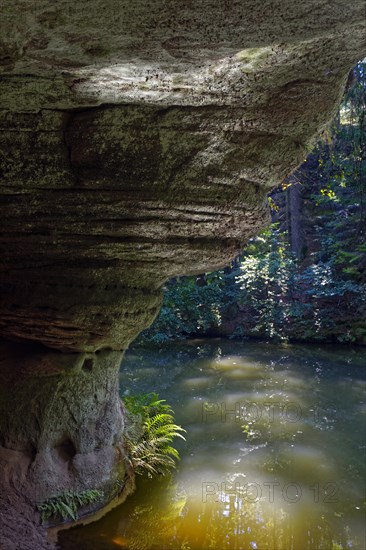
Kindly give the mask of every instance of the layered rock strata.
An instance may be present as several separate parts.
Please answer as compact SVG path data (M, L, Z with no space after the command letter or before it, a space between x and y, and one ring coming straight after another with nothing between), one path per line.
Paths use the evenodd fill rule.
M34 503L36 493L47 499L67 488L101 486L115 475L117 466L126 470L127 460L116 458L123 438L123 418L117 394L118 353L155 317L161 302L161 286L171 276L205 271L224 265L268 220L264 195L303 160L317 133L325 127L339 102L350 67L366 53L364 1L306 0L175 1L161 2L98 0L75 2L62 0L52 5L46 0L35 3L5 0L1 9L0 54L1 199L0 244L0 335L11 343L3 344L0 371L3 386L0 430L1 454L6 475L2 482L2 494L25 483L24 501ZM13 548L26 548L25 535Z

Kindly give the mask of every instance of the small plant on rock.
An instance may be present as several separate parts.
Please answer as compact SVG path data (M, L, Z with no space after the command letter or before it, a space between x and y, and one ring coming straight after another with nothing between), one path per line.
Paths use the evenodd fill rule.
M159 474L163 475L176 466L175 460L179 460L179 453L171 444L175 437L185 439L182 434L185 430L174 423L173 409L163 400L159 400L156 392L137 396L128 396L123 399L127 414L127 427L125 435L125 439L130 458L134 469L137 474L147 473L150 477Z
M104 495L103 491L94 489L90 489L80 492L70 491L66 491L56 497L48 499L42 503L37 505L38 510L41 516L41 523L45 523L48 519L52 518L56 519L59 518L63 520L70 519L76 521L78 518L78 510L83 507L103 499Z

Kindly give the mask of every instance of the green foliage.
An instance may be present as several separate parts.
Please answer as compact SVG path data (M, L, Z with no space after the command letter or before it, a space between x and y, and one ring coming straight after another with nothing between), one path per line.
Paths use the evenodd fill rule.
M96 502L103 500L104 494L102 490L91 489L80 492L70 491L66 491L56 497L51 498L42 503L37 506L41 516L41 522L44 523L50 518L66 520L67 519L71 519L75 521L78 519L78 510L83 507Z
M241 292L239 299L240 304L244 306L251 315L252 332L272 338L284 339L286 332L286 328L291 312L292 297L295 280L296 260L286 240L286 234L280 232L278 224L273 224L253 240L243 256L241 267L241 272L237 279Z
M248 333L280 339L292 338L310 340L321 340L335 333L338 341L343 342L355 341L357 336L352 336L353 330L337 334L334 318L341 302L345 304L343 308L344 313L348 310L359 311L365 303L366 290L364 285L352 281L336 271L334 257L329 258L328 263L314 257L314 263L302 269L290 250L289 243L280 241L285 237L285 233L280 233L277 226L271 225L270 230L262 234L259 249L252 246L249 254L243 260L241 268L242 272L238 279L242 291L239 301L246 309L251 320Z
M171 469L176 467L176 462L179 458L179 453L171 444L174 438L186 439L182 434L185 430L174 423L174 416L171 407L163 400L159 400L156 392L134 396L126 396L123 400L127 413L125 438L128 451L134 469L137 474L147 473L150 477L159 474L164 475Z
M322 139L290 181L283 181L278 191L271 194L268 199L274 222L258 236L249 242L242 256L226 269L196 277L185 277L168 283L161 313L153 326L142 335L142 339L161 344L166 340L190 336L213 335L228 335L239 338L253 336L282 339L319 340L336 340L340 342L364 342L366 306L366 138L366 64L361 63L355 68L356 85L348 91L337 117ZM302 229L305 234L302 252L291 243L291 217L297 215L304 218ZM301 183L300 190L303 212L292 213L289 197L291 181Z
M223 308L236 301L238 290L235 286L233 273L227 274L222 270L217 272L205 274L199 278L193 277L182 277L178 280L174 280L167 284L160 314L151 328L143 332L140 338L140 342L149 341L156 344L160 344L172 339L181 339L191 335L203 335L221 325L221 317Z

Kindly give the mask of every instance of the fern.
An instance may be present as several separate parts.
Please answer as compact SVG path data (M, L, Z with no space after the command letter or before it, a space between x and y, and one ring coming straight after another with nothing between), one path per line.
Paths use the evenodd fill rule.
M176 460L179 460L179 453L171 444L174 438L179 437L185 440L182 434L185 430L174 423L174 417L172 409L165 401L158 399L156 392L137 396L129 396L124 399L127 415L127 427L125 435L126 443L132 464L137 474L147 473L150 477L159 474L163 475L176 466Z
M66 491L56 497L51 498L36 506L41 516L41 523L45 523L48 519L52 518L56 519L61 518L62 520L71 519L75 521L78 519L78 509L89 504L96 502L103 499L104 495L103 491L94 489L90 489L78 493L74 491Z

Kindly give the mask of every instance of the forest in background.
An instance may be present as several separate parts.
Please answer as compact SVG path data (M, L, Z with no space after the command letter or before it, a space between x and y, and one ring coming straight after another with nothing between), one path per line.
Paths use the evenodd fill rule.
M141 335L138 341L160 343L172 339L202 336L223 336L234 338L258 337L271 339L333 342L366 344L366 67L366 62L357 65L350 75L344 98L336 117L302 165L277 188L268 195L272 219L271 225L248 243L243 253L224 269L192 277L179 277L166 284L163 306L153 325Z

